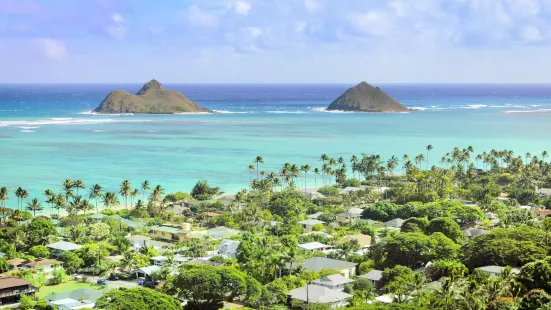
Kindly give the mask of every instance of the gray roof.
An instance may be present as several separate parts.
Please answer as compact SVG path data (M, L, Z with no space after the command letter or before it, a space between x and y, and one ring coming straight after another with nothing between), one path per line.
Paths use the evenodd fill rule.
M240 241L225 239L223 239L218 248L218 252L219 254L230 253L236 253L237 251L238 246L240 245Z
M49 301L53 302L57 302L68 299L73 299L78 301L80 299L84 299L89 301L94 302L102 296L106 289L101 289L101 290L90 288L86 288L84 289L78 289L66 292L62 292L48 295L45 298Z
M53 243L45 246L51 249L63 251L71 251L76 250L81 248L83 246L74 243L63 241L60 241Z
M379 281L382 279L383 275L383 271L374 269L372 270L366 274L358 276L360 277L358 278L362 278L374 281Z
M405 220L398 218L385 222L384 225L387 227L391 227L400 228L405 221Z
M152 273L161 269L161 267L156 265L151 265L153 266L148 266L137 269L135 270L137 271L145 274L150 276Z
M233 229L223 226L217 226L219 227L212 228L207 230L207 234L213 237L214 238L226 238L231 237L240 233L241 233L241 231Z
M483 234L487 233L488 231L483 229L475 228L469 228L462 231L467 235L467 237L471 238L476 237Z
M477 268L478 269L484 272L491 273L501 274L506 267L491 265L489 266L485 266ZM520 273L520 270L516 268L512 268L511 271L511 273L515 273L516 274Z
M340 270L346 268L351 268L356 266L357 264L355 263L323 257L313 257L304 260L301 264L299 263L304 269L318 272L322 269L333 269Z
M323 248L330 247L330 246L323 244L319 242L309 242L311 243L299 244L298 247L307 250L314 250Z
M322 286L316 285L308 285L290 291L289 295L291 298L309 302L312 303L331 303L340 301L345 300L353 296L352 295L339 291L327 288Z
M334 274L336 275L331 275L312 281L315 284L332 286L336 286L353 282L355 281L345 277L340 274Z
M537 189L536 192L540 194L547 195L551 195L551 188L539 188L541 189Z
M308 218L311 219L317 219L321 214L322 216L323 212L318 212L316 213L307 215Z
M319 220L313 219L307 219L309 220L305 220L298 222L298 224L307 225L313 225L311 226L318 224L324 224L325 222Z

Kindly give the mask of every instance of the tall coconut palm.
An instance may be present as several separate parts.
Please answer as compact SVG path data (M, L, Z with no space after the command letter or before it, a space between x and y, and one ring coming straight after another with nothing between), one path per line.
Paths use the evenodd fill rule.
M393 155L387 162L386 168L388 172L392 175L394 170L397 167L398 163L398 159L397 157Z
M60 210L65 208L66 204L67 204L65 198L62 193L60 193L56 195L53 202L54 210L55 208L58 212L58 219L60 216Z
M252 164L251 163L248 167L249 173L249 185L252 184L251 173L251 172L255 170L255 166Z
M142 197L142 201L143 201L145 196L144 196L146 191L150 190L150 182L147 180L146 180L141 183Z
M419 165L419 168L421 168L420 163L424 161L425 159L423 154L418 154L415 158L416 165Z
M2 207L2 218L7 218L7 214L8 212L6 208L6 200L10 199L9 198L9 192L7 188L6 187L2 187L1 189L0 187L0 203Z
M44 191L44 194L46 198L46 201L45 201L49 206L50 211L50 215L52 215L53 204L54 204L56 198L56 194L51 190L48 189Z
M80 205L80 210L86 215L87 212L90 211L94 210L94 206L90 203L88 199L83 199Z
M257 156L254 161L254 163L256 163L257 179L259 178L259 174L258 176L259 170L259 164L262 163L263 165L264 161L262 157L263 156Z
M315 182L315 186L317 189L317 175L321 174L320 173L320 172L319 168L316 168L312 171L314 172Z
M131 191L129 195L131 199L131 207L134 207L134 202L135 196L136 198L139 194L139 190L137 189L133 189L135 190Z
M110 209L113 207L120 205L120 201L119 201L116 193L114 192L106 192L104 196L103 197L103 203L106 207Z
M82 205L83 201L82 197L77 195L78 196L74 196L70 202L65 206L66 208L67 213L70 215L76 215L82 209Z
M350 160L353 176L355 179L356 166L357 168L358 161L358 157L356 155L352 155L351 159Z
M434 147L430 144L426 146L427 155L426 158L426 168L428 171L429 161L429 153L433 148Z
M310 170L311 169L310 165L306 164L307 165L303 165L300 167L300 171L303 172L304 178L304 191L306 194L306 180L307 174Z
M79 180L74 181L73 186L75 189L76 187L76 193L78 197L79 194L79 189L85 189L85 185L82 180L79 179Z
M14 193L18 200L17 203L17 209L20 210L23 208L21 207L20 207L22 199L23 188L19 187L14 191Z
M127 207L128 196L129 196L132 190L131 188L131 184L129 180L124 180L121 185L119 190L119 194L123 197L124 201L125 207Z
M545 161L549 156L547 151L543 151L541 154L542 159Z
M67 178L66 180L62 182L62 189L64 193L66 203L69 203L69 198L72 197L73 193L74 183L73 181Z
M98 200L102 198L103 194L103 188L98 184L94 184L89 190L89 199L93 199L95 200L95 204L96 212L99 212L98 205Z
M157 185L153 190L151 196L151 200L155 203L160 203L164 194L165 189L160 185Z
M43 209L42 205L41 204L38 200L37 198L33 198L31 202L27 203L27 205L26 210L32 212L34 217L35 216L37 211L42 211Z

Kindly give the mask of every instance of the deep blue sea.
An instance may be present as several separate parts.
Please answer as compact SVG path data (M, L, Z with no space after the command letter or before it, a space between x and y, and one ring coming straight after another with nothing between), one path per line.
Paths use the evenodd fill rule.
M429 160L432 165L454 146L464 147L473 146L476 152L498 149L511 149L517 152L539 154L544 150L551 150L551 85L377 85L407 106L419 108L416 112L383 114L324 112L324 108L351 85L163 85L167 89L178 90L205 107L221 113L209 115L95 115L90 113L112 89L122 89L134 92L141 88L139 84L56 85L52 84L30 85L0 84L0 186L7 186L11 191L20 185L30 192L31 197L44 198L41 194L45 189L60 190L64 178L82 179L87 187L98 182L109 190L116 190L121 181L128 178L136 187L146 178L153 184L160 184L170 192L179 190L190 191L197 180L205 179L228 193L247 187L250 175L247 167L258 154L264 157L265 163L260 170L276 171L286 162L319 166L321 153L348 158L353 154L375 153L385 157L424 153L426 144L434 145ZM15 206L17 200L13 196L7 204Z

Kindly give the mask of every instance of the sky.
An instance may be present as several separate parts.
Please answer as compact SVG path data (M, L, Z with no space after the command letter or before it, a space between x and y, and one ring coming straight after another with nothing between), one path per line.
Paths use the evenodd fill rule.
M153 78L165 83L352 83L364 80L379 83L551 83L551 0L165 0L0 0L0 83L82 83L143 82Z

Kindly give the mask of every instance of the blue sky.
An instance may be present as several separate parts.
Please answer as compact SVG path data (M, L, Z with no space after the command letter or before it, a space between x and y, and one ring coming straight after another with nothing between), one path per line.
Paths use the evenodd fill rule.
M351 83L359 81L380 82L551 82L551 0L199 0L169 0L165 1L137 0L0 0L0 82L141 82L154 78L163 82L200 83L319 83Z

